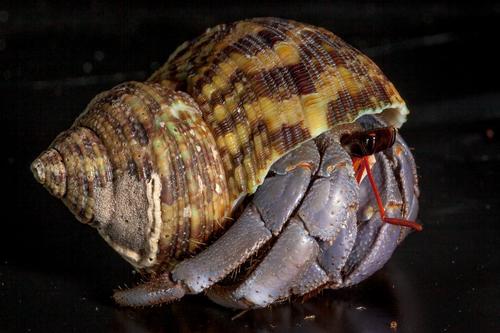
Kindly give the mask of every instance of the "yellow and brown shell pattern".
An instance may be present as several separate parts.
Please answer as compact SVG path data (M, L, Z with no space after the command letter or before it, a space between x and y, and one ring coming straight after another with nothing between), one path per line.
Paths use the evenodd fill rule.
M352 122L363 114L378 113L386 110L392 124L398 127L403 123L408 112L404 102L392 84L371 60L327 30L292 21L273 18L263 18L238 22L209 29L204 35L179 47L164 66L150 77L150 81L173 85L177 82L197 101L203 113L203 117L213 132L228 175L230 193L252 193L263 180L272 162L297 145L339 124Z
M70 129L59 136L49 148L33 164L34 175L56 196L62 199L81 221L93 224L113 247L138 269L153 271L168 268L168 264L196 252L228 227L231 220L231 211L242 197L253 192L263 181L272 163L298 145L338 125L352 122L365 114L381 114L390 125L398 127L405 121L408 111L404 102L392 84L371 60L327 30L293 21L271 18L259 18L221 25L209 29L197 39L183 44L173 53L165 65L152 75L146 83L127 82L97 96Z

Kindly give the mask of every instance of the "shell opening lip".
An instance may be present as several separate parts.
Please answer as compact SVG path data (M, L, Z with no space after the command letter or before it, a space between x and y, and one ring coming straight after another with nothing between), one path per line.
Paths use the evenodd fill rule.
M66 169L61 156L57 150L53 148L50 148L43 152L32 162L30 167L35 179L46 188L53 195L62 199L66 191Z

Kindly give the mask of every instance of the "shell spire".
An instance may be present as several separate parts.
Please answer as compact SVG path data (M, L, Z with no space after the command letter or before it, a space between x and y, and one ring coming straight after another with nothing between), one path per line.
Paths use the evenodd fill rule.
M66 169L61 156L55 149L51 148L42 153L39 157L34 160L31 165L31 169L34 176L37 181L46 187L51 194L58 198L62 198L66 191Z
M111 166L106 154L106 150L101 141L92 130L84 127L73 127L59 135L48 149L41 154L32 164L31 168L36 179L48 189L50 193L61 199L81 222L88 223L93 221L96 189L104 186L112 180Z

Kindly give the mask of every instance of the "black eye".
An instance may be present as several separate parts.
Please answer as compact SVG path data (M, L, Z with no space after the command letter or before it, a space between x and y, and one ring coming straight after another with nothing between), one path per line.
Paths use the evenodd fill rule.
M375 149L376 137L372 134L370 133L369 135L365 137L364 148L364 155L371 155L375 153Z
M391 127L384 128L358 132L345 135L341 138L341 143L351 156L358 157L371 155L388 148L392 146L395 140L396 130Z
M353 156L360 157L365 156L364 151L364 144L360 144L360 142L352 142L352 143L345 147L348 151L351 156Z

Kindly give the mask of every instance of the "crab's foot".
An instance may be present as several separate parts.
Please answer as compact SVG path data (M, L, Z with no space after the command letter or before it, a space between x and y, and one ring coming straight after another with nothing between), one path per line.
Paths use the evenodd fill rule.
M173 282L170 278L168 273L165 273L145 283L137 285L138 286L129 289L117 290L114 292L113 299L119 304L123 306L134 306L132 307L148 306L165 303L177 300L183 297L186 293L185 289L181 284Z

